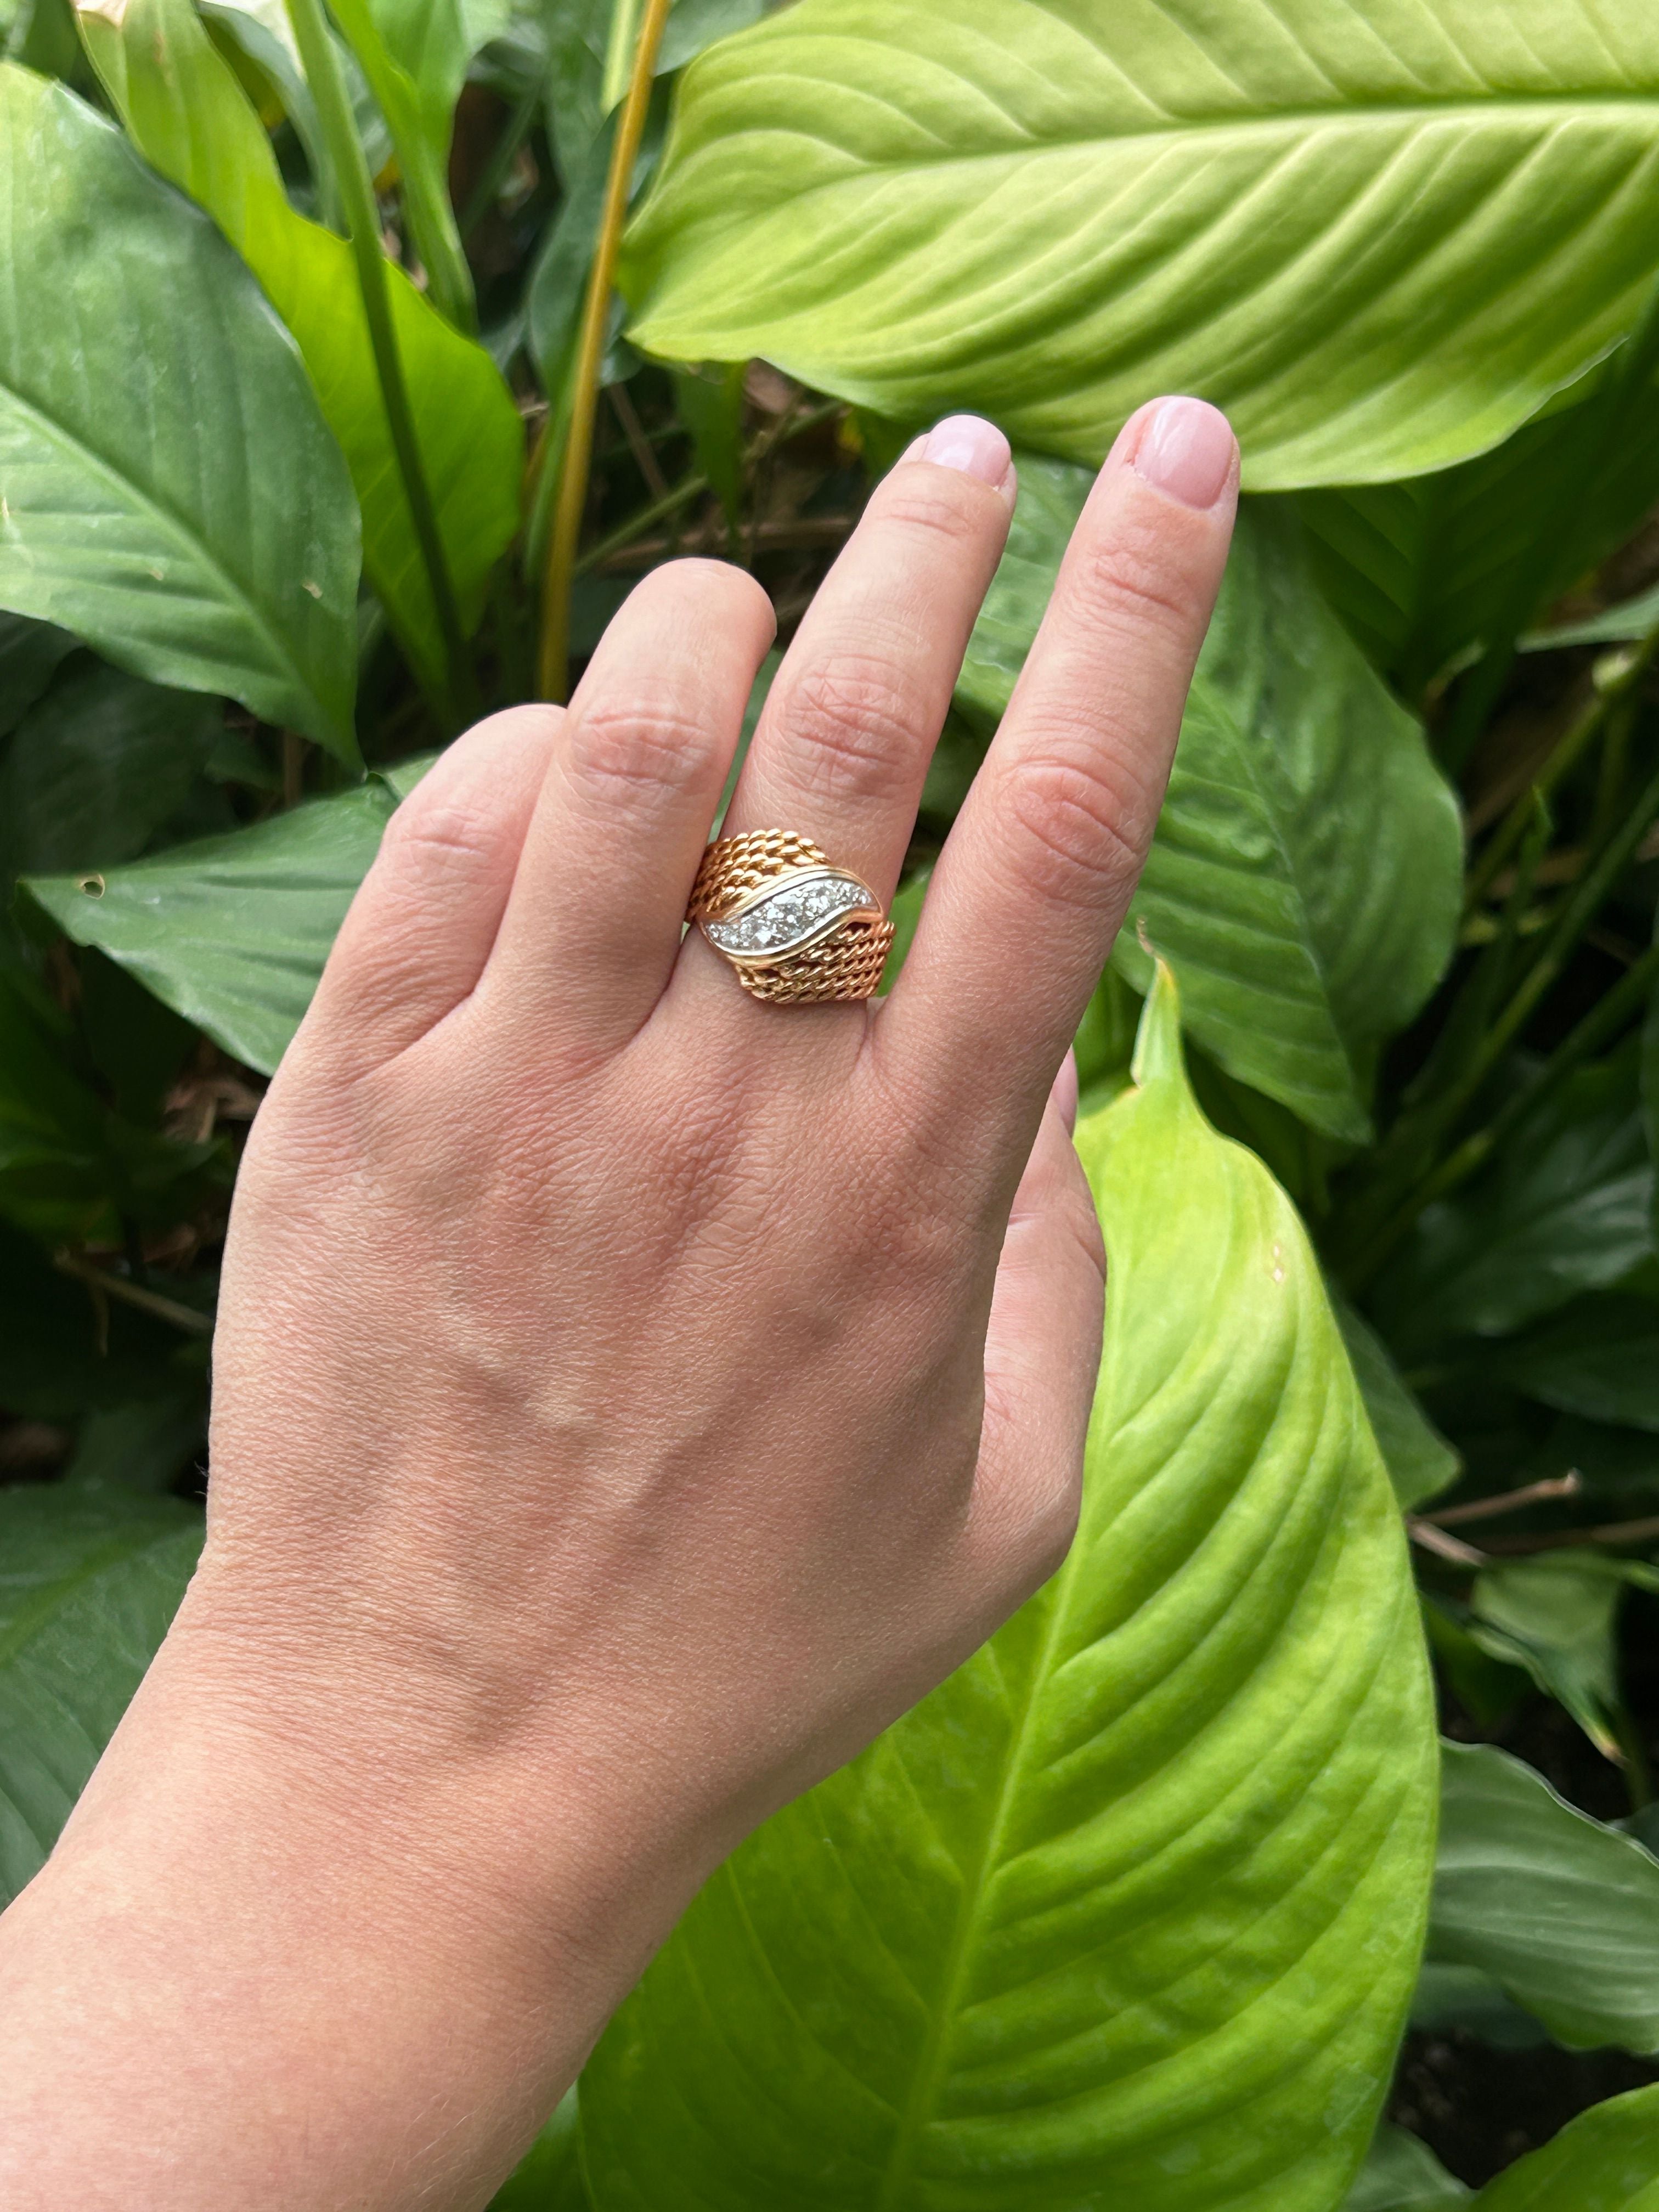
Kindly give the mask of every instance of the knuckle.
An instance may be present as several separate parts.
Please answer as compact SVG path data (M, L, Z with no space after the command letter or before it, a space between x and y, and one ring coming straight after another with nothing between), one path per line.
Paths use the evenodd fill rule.
M809 668L793 684L783 705L781 727L787 731L798 773L826 793L860 799L887 799L909 788L919 757L932 747L932 733L926 729L915 700L891 667L884 662L843 656Z
M599 696L569 717L565 751L567 774L578 787L605 805L634 811L664 798L696 793L710 781L717 752L713 735L699 718L667 692L643 690Z
M422 873L428 867L472 872L491 858L496 839L489 811L462 795L434 795L422 802L419 793L393 813L381 841L380 861L383 874L410 866Z
M979 495L985 489L955 470L900 468L889 476L879 494L876 519L883 527L921 538L932 551L945 547L977 546L985 535L986 504Z
M1185 636L1202 632L1206 605L1197 583L1163 535L1144 522L1141 526L1124 525L1084 544L1075 586L1097 621L1103 610L1128 623Z
M1057 742L1012 769L1005 798L1006 815L1018 833L1010 847L1025 884L1048 899L1097 911L1109 910L1127 900L1141 866L1146 811L1145 795L1124 775L1113 776L1108 766L1110 757L1097 742L1085 750Z

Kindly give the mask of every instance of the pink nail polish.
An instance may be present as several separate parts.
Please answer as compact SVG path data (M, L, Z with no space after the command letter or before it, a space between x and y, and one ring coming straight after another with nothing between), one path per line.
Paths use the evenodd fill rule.
M928 433L919 457L935 465L960 471L994 487L1001 486L1008 474L1012 453L1007 439L994 425L974 415L961 415L945 417Z
M1173 397L1161 401L1145 426L1132 465L1144 480L1194 509L1205 510L1215 505L1231 477L1237 451L1233 432L1224 415L1206 402L1189 397Z

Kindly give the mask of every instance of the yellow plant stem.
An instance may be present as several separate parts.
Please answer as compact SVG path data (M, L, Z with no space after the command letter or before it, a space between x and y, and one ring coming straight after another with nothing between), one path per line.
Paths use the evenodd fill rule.
M581 520L586 501L606 323L633 172L646 122L656 58L672 0L647 0L634 52L627 93L614 139L595 252L585 298L557 492L543 580L541 632L538 663L538 689L542 698L562 702L568 685L569 600Z

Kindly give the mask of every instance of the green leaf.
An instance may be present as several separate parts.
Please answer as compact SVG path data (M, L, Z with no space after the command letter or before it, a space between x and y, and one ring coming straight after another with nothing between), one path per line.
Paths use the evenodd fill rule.
M1492 1656L1525 1667L1540 1687L1563 1705L1606 1757L1618 1759L1620 1713L1614 1640L1617 1613L1626 1584L1656 1578L1656 1570L1586 1550L1569 1550L1516 1559L1486 1568L1474 1581L1471 1634Z
M1414 1973L1431 1860L1435 1758L1424 1658L1399 1520L1300 1222L1258 1162L1204 1124L1182 1073L1173 990L1165 975L1147 1007L1133 1089L1079 1131L1109 1249L1108 1317L1079 1531L1066 1565L972 1661L850 1765L772 1820L711 1879L604 2038L582 2078L583 2157L599 2211L677 2203L812 2212L880 2204L884 2212L1194 2211L1231 2205L1327 2212L1349 2185L1372 2130Z
M1502 1357L1501 1372L1515 1389L1540 1403L1591 1419L1659 1432L1659 1304L1638 1296L1601 1292L1577 1299L1558 1316L1513 1342Z
M454 105L470 59L470 43L458 0L331 0L331 10L361 65L391 132L398 160L404 216L417 257L426 269L434 300L451 323L465 331L476 327L476 307L471 277L448 194L447 173Z
M176 1502L58 1486L0 1488L0 1906L17 1893L43 1863L171 1621L196 1562L203 1535L200 1511Z
M1534 1770L1493 1747L1443 1745L1442 1810L1429 1940L1430 1959L1480 1969L1570 2048L1617 2045L1641 2053L1659 2049L1659 1862L1632 1838L1567 1806Z
M1401 1375L1383 1340L1338 1289L1328 1284L1328 1293L1383 1460L1401 1510L1412 1510L1448 1487L1462 1471L1462 1455L1429 1419Z
M201 695L167 690L85 657L67 670L23 720L0 759L0 878L26 869L94 868L131 858L183 806L223 723L219 703Z
M1499 0L1373 0L1361 18L1340 0L1168 0L1158 7L1035 0L803 0L705 55L688 73L659 187L632 231L625 282L641 348L673 360L769 358L814 386L905 420L969 405L1033 445L1092 462L1148 393L1198 390L1232 414L1252 489L1375 481L1438 468L1499 441L1632 327L1659 252L1653 185L1659 64L1644 0L1557 0L1522 23Z
M308 1005L340 922L375 854L396 799L379 778L338 797L313 802L250 828L152 856L90 879L71 877L25 878L23 888L58 927L77 943L97 946L236 1058L264 1073L273 1072Z
M1638 641L1645 637L1659 621L1659 586L1655 586L1635 597L1607 608L1600 614L1578 621L1565 622L1530 634L1521 641L1523 650L1547 650L1580 645Z
M1597 370L1567 405L1553 404L1496 448L1455 468L1407 482L1306 492L1295 501L1309 532L1319 580L1373 659L1411 697L1493 641L1520 573L1536 558L1539 531L1549 520L1557 540L1537 597L1541 610L1619 545L1659 496L1659 405L1635 412L1630 431L1598 465L1587 464L1585 448L1604 383ZM1562 634L1551 642L1582 641Z
M0 256L9 272L0 304L0 605L64 624L118 664L153 680L234 696L265 719L302 730L348 761L353 758L358 523L349 482L295 349L251 276L212 226L140 163L116 131L67 90L7 64L0 66Z
M1659 2212L1659 2086L1605 2100L1572 2121L1543 2148L1520 2160L1479 2193L1470 2212Z
M559 167L567 185L597 141L608 112L604 95L604 81L613 25L618 13L617 0L552 0L548 8L550 47L547 86L550 113ZM653 71L659 77L681 69L708 45L759 20L766 0L673 0Z
M1577 1070L1518 1127L1493 1167L1457 1197L1425 1212L1405 1252L1377 1286L1376 1309L1398 1342L1419 1347L1456 1334L1504 1335L1557 1310L1582 1291L1610 1287L1654 1253L1655 1178L1639 1109L1636 1057L1627 1051L1606 1062Z
M1410 2018L1413 2030L1443 2033L1462 2030L1497 2049L1537 2050L1551 2041L1544 2028L1510 1999L1495 1979L1477 1969L1425 1960L1413 1998Z
M1370 1073L1378 1042L1414 1015L1449 959L1461 905L1462 837L1456 799L1431 761L1420 727L1389 696L1311 582L1294 520L1276 506L1246 501L1217 610L1192 687L1169 792L1139 892L1114 959L1136 988L1145 989L1152 963L1136 930L1177 969L1190 1033L1231 1075L1289 1107L1316 1128L1347 1141L1367 1135ZM1085 471L1020 458L1021 494L1006 554L970 641L957 697L983 723L1002 713L1037 626L1090 480Z
M362 502L364 568L400 644L429 689L442 689L444 661L432 595L395 453L349 243L298 214L289 203L268 138L246 94L185 0L128 0L118 21L89 7L82 15L82 34L105 85L145 157L207 210L253 270L297 342ZM387 269L392 317L417 441L465 626L477 628L490 572L517 529L524 431L511 395L487 352L446 323L399 268Z
M0 611L0 738L9 734L49 684L59 664L75 649L77 641L70 634L55 626Z
M1426 2145L1402 2129L1387 2124L1380 2128L1353 2188L1344 2203L1343 2212L1444 2212L1468 2201L1471 2191L1443 2168Z

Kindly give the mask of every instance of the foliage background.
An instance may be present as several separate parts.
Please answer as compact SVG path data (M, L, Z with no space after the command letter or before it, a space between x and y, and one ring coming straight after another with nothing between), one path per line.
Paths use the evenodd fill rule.
M38 1866L167 1622L198 1548L216 1267L241 1139L390 813L439 747L479 710L559 688L640 573L687 550L751 566L790 632L877 476L919 422L969 404L1019 441L1022 504L927 783L900 905L904 921L1009 695L1092 465L1148 392L1194 388L1233 412L1249 490L1151 865L1078 1043L1114 1286L1082 1540L1063 1577L916 1716L756 1839L708 1891L501 2203L1003 2207L1442 2206L1586 2212L1659 2205L1659 1253L1656 1249L1659 501L1659 33L1636 0L1138 7L631 0L18 0L0 90L0 1895ZM1430 1897L1425 1642L1447 1743Z

